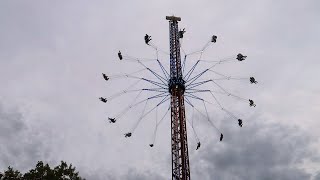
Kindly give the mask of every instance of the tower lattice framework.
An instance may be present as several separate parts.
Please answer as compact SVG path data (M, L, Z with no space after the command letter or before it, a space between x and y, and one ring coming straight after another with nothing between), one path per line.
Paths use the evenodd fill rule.
M169 91L171 95L171 137L172 159L172 180L190 180L190 171L188 150L187 135L186 123L185 110L184 100L185 82L183 78L181 65L181 61L179 37L178 21L182 19L179 17L171 16L167 16L166 19L169 20L170 51L170 70Z

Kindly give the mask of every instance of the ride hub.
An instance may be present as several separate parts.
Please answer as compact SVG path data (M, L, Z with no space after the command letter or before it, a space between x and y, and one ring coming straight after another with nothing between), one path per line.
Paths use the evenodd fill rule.
M185 91L185 80L181 77L178 78L174 77L170 79L168 84L169 88L170 95L171 93L172 95L172 90L175 89L180 89L183 95Z

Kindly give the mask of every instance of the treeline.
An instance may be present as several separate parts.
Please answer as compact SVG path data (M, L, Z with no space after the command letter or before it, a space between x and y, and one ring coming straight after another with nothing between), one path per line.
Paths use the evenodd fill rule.
M75 167L73 167L71 163L69 166L66 162L62 161L61 162L60 164L53 168L51 168L48 164L44 164L42 161L38 161L35 168L30 170L24 174L16 170L9 166L8 169L3 172L4 173L0 172L0 180L84 180L86 179L80 177L78 171L77 173Z

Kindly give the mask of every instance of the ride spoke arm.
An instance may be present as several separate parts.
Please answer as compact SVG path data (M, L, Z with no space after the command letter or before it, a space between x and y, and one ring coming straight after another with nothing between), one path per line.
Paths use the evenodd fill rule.
M140 78L143 80L150 83L155 85L161 88L167 89L165 88L167 88L167 84L165 84L151 80L144 78Z
M224 95L236 97L238 99L243 100L247 102L247 100L246 99L230 93L224 91L220 92L222 91L216 91L207 89L203 90L199 89L188 89L187 88L186 93L192 94L199 93L208 93L206 92L214 93L218 93Z
M163 92L168 92L167 88L153 88L151 89L141 89L144 91L150 91Z
M189 84L187 86L191 84L199 78L204 74L209 71L224 77L225 78L229 79L227 80L231 79L238 80L249 79L247 78L238 78L224 75L215 71L211 70L215 65L219 64L220 60L219 62L207 69L206 69L200 73L189 80L186 81L186 83L189 82Z
M189 83L187 86L190 84L191 84L199 78L209 70L210 69L207 69L203 71L192 78L185 83Z
M131 58L133 59L129 59L136 62L147 69L149 71L157 78L163 82L165 84L167 80L168 79L166 79L155 72L148 67L144 64L142 63L140 59L136 58ZM154 59L155 62L157 59Z
M199 86L207 83L213 80L211 79L203 81L202 81L191 84L188 84L186 87L186 89L191 89Z
M165 84L166 84L167 79L161 76L152 70L148 67L143 64L142 62L138 61L138 62L146 68L147 68L148 72L149 71L157 78Z
M167 84L161 81L162 82L157 82L152 80L140 77L131 75L130 74L126 74L124 75L120 75L116 77L112 78L115 79L124 78L139 79L150 83L162 88L166 88Z
M200 61L199 59L187 73L184 77L185 81L189 81L188 80L194 70L199 63Z
M205 89L207 90L195 89L189 89L185 91L190 94L201 93L214 92L214 93L225 94L225 92L216 91Z
M202 101L203 99L199 97L192 94L186 92L185 96L188 97L200 100Z
M186 92L191 93L198 93L211 91L209 90L195 89L187 89Z
M141 89L129 89L131 88L137 84L138 84L139 81L134 84L130 86L126 89L122 91L112 95L106 98L105 97L106 101L110 101L121 96L125 94L132 93L139 91L148 91L157 92L168 93L167 88L157 88Z
M166 93L161 93L153 96L151 96L136 103L135 102L139 95L137 96L133 102L122 111L115 116L115 119L118 119L124 115L131 109L136 106L137 106L142 103L152 99L155 99L163 97L167 97L169 95Z
M169 79L170 75L166 70L160 61L157 59L157 61L163 73L164 74L166 79Z

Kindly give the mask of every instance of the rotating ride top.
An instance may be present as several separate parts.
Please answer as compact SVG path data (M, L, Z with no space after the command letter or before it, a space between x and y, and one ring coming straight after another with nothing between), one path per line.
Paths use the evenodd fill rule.
M193 125L193 116L192 123L186 120L185 101L192 109L192 117L195 110L206 118L211 126L220 134L220 141L222 141L224 136L209 117L206 104L217 105L221 111L225 112L230 118L235 119L241 128L243 125L243 120L239 118L223 106L216 96L216 94L220 94L233 97L240 101L247 102L252 108L256 106L253 100L244 98L229 92L218 82L234 80L241 81L246 80L252 84L258 83L254 77L237 77L225 75L214 70L214 68L222 64L233 62L239 62L243 61L248 57L239 53L232 57L214 61L207 61L202 59L202 55L210 45L217 42L217 36L213 35L202 49L189 54L185 53L181 46L180 42L184 35L185 29L179 30L178 25L178 21L182 21L180 17L170 16L165 17L169 22L170 53L165 52L152 43L151 37L147 33L144 37L145 44L151 47L155 50L157 58L153 59L149 59L137 58L125 55L119 50L118 55L119 61L130 61L139 64L143 69L129 73L114 75L110 75L102 74L105 81L121 79L133 79L138 80L125 89L111 96L98 98L104 103L106 103L125 94L133 93L137 93L130 104L116 115L108 118L110 123L115 123L127 113L133 109L144 103L142 113L130 131L123 134L127 138L131 137L140 123L146 116L155 111L156 113L156 124L152 140L149 146L153 148L155 141L158 127L165 118L171 108L171 140L172 162L172 179L179 180L183 180L190 179L190 170L188 150L187 131L187 121L191 124L192 129L197 142L196 151L200 148L201 144L197 134ZM201 54L193 66L186 72L187 58L196 54ZM159 58L159 52L170 56L169 72ZM163 104L170 100L170 104L163 114L161 119L158 122L158 108ZM146 62L156 62L160 70L160 73L146 65ZM141 80L152 87L147 88L133 89ZM211 65L197 73L194 70L202 63L210 63ZM193 101L197 101L202 103L205 111L205 113L198 109ZM143 76L136 75L145 71L149 72L155 80ZM160 100L146 112L148 102L159 99ZM201 98L201 94L206 94L212 97L215 103L210 102L207 98ZM138 101L143 92L155 93ZM211 83L219 90L207 89L203 86ZM216 76L213 78L201 79L204 75L210 73ZM182 49L184 57L182 62L180 49Z

